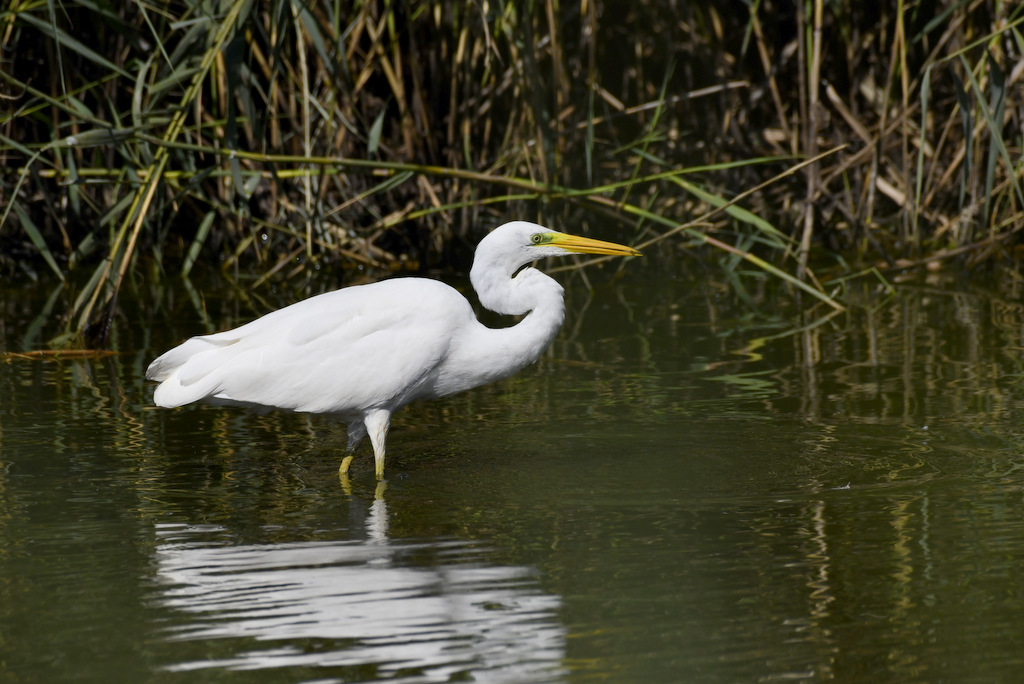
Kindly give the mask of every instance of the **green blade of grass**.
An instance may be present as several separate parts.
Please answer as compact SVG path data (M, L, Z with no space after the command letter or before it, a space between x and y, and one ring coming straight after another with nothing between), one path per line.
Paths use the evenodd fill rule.
M1007 169L1012 171L1015 167L1009 156L1002 134L1003 127L1001 119L997 121L995 115L991 110L987 103L981 88L973 72L961 54L960 59L971 83L972 89L975 93L989 129L991 137L991 144L996 148L998 155L1003 161ZM1024 191L1021 187L1019 178L1011 172L1009 179L1021 206L1024 206Z
M33 27L59 44L101 67L126 78L131 78L130 74L125 70L85 45L80 41L58 27L53 26L48 22L42 20L30 13L25 12L18 15L20 20Z
M915 182L915 193L912 212L913 233L918 235L918 224L924 177L924 160L927 138L928 105L930 93L931 75L931 66L929 66L923 75L920 92L920 105L921 113L920 134L916 159Z
M954 77L953 85L960 111L961 125L961 133L964 139L965 151L962 165L964 169L960 179L958 203L958 210L963 210L965 203L971 171L971 166L973 158L973 129L974 125L970 100L959 79Z
M195 237L190 245L186 256L182 266L181 274L183 278L187 278L198 257L204 243L208 235L211 226L216 216L216 212L211 210L205 215L198 228Z
M737 220L752 226L768 236L780 247L786 248L793 243L793 239L780 231L769 222L750 211L731 203L726 199L705 190L695 184L681 178L674 177L670 180L711 206L723 208L727 214Z
M1001 125L1005 109L1005 77L996 60L988 58L989 70L989 83L991 91L991 108L993 112L992 121L997 123L1000 127L999 131L992 130L993 143L989 148L986 162L984 215L986 223L991 224L991 212L993 188L995 183L995 172L1000 152L999 147L1002 143ZM999 144L993 139L999 136Z
M35 224L24 210L19 202L11 202L23 229L36 249L47 264L58 277L61 281L65 281L65 276L57 264L41 233Z

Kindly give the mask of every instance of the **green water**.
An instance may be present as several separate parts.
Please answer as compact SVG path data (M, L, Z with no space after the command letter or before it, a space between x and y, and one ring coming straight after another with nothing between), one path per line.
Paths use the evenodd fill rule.
M155 355L189 335L236 324L299 295L283 291L260 300L213 285L126 293L111 339L119 355L87 360L6 360L0 372L0 680L20 682L86 681L715 682L796 680L1014 682L1024 664L1024 304L1011 277L985 288L953 276L901 284L894 295L865 285L846 314L799 307L785 295L751 292L764 316L756 316L727 288L704 278L688 279L653 268L614 280L604 271L587 272L597 291L588 294L581 279L563 274L569 293L566 329L542 362L508 381L402 411L391 426L386 492L376 498L371 456L362 451L347 490L336 475L345 430L323 419L201 406L172 411L155 409L142 370ZM48 284L0 291L0 345L13 352L40 345L53 301L72 296Z

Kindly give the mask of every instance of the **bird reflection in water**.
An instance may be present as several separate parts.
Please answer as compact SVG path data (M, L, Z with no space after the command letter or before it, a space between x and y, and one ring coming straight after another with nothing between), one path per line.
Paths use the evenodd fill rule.
M495 563L481 545L451 539L398 541L388 538L388 509L385 499L376 497L364 511L363 539L238 544L236 531L209 525L163 524L157 529L155 604L171 610L163 636L167 643L200 642L202 648L178 647L164 669L172 672L273 670L280 677L297 679L314 668L326 678L369 667L383 679L414 671L421 675L417 681L550 681L565 675L566 631L559 618L561 599L538 588L536 569Z

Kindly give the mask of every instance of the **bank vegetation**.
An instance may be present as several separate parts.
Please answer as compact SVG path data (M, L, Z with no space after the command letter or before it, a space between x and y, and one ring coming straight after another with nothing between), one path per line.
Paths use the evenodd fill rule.
M814 305L843 307L843 284L851 277L956 260L973 264L1016 256L1023 226L1024 4L1002 0L899 0L887 3L756 0L718 2L506 0L445 1L209 0L107 3L88 0L13 0L0 15L0 275L41 278L47 269L70 285L64 341L103 336L124 284L149 272L189 275L196 267L221 269L255 288L309 277L323 267L420 270L467 262L473 244L489 228L513 216L636 244L655 256L694 255L729 272L778 280Z

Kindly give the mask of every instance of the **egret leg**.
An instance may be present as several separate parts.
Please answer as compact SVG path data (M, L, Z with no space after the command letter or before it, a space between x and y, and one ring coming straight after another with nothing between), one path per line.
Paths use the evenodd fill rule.
M367 411L363 419L366 431L369 435L374 454L376 479L383 479L385 456L385 446L390 420L390 412L382 409Z
M346 452L339 469L339 475L347 475L350 466L356 449L367 434L367 430L362 419L352 421L348 424L347 433L348 438Z

